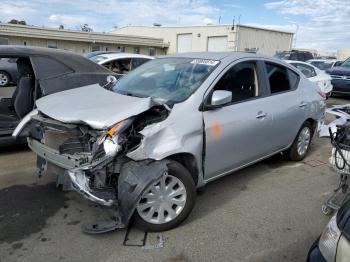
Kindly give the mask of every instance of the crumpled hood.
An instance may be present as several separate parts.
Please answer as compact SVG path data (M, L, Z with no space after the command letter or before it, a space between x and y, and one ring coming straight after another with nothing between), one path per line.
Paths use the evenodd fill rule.
M155 104L151 98L141 98L122 95L105 89L97 84L82 87L60 92L40 98L36 103L38 110L44 114L54 119L64 123L79 124L86 124L95 129L106 129L119 122L132 116L137 115L149 109Z

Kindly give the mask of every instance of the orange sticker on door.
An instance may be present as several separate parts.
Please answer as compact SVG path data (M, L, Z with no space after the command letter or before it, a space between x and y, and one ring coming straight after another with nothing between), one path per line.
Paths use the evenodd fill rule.
M212 126L212 134L215 139L216 137L216 139L221 137L221 131L222 133L221 126L219 123L215 122L214 122Z

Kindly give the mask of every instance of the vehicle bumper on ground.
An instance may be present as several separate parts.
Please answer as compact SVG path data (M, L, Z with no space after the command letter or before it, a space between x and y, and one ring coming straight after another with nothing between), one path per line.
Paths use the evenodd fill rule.
M317 239L310 249L308 255L307 261L310 262L327 262L320 251L319 247L318 246L319 239Z

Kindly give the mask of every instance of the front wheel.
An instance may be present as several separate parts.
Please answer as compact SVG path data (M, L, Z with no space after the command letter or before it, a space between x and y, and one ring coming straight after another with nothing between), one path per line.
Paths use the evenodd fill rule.
M300 161L304 159L310 147L312 136L312 128L310 123L306 121L300 129L297 136L294 141L291 147L287 152L287 155L290 160L296 161Z
M175 161L171 161L168 165L168 171L161 178L161 179L146 189L137 206L134 215L134 222L137 227L148 232L156 232L169 230L176 227L187 218L194 206L196 197L196 188L191 175L188 170L179 163Z

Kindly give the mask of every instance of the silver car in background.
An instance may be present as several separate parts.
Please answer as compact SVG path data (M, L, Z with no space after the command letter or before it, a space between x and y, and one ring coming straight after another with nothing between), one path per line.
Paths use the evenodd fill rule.
M306 156L318 122L324 118L325 103L315 83L311 82L294 67L280 60L253 54L232 53L192 53L163 57L147 62L119 80L108 91L96 84L57 93L39 99L36 103L37 108L23 120L14 132L15 136L29 128L28 146L37 153L40 173L46 170L57 174L60 181L69 180L77 191L92 201L118 210L113 229L126 227L133 216L136 225L147 231L163 231L176 227L189 215L195 203L196 189L214 180L280 152L284 152L292 160L301 160Z

